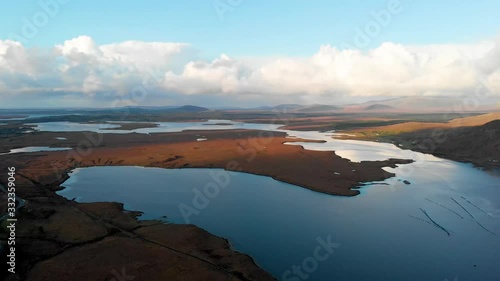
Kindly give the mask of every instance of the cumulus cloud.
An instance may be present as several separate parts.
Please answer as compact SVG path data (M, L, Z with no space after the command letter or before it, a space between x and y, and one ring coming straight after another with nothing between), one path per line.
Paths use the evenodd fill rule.
M310 56L302 57L292 57L241 59L224 54L212 60L202 60L189 57L190 44L180 43L128 41L114 44L99 45L89 36L80 36L49 49L27 48L19 42L0 40L0 95L10 94L62 92L79 93L84 97L97 100L103 97L127 95L139 86L158 95L162 93L191 96L228 96L236 99L246 96L260 96L264 104L271 97L282 100L287 96L310 101L321 97L358 96L459 95L471 93L478 84L486 82L496 96L500 90L500 40L469 45L444 45L410 46L387 42L372 50L341 49L328 45L320 46L318 51Z
M500 58L500 54L494 51L498 44L484 43L473 46L435 46L413 47L387 42L375 49L366 51L356 50L341 50L329 45L321 46L318 52L310 57L300 58L279 58L258 66L250 66L224 55L211 62L198 61L188 63L182 73L176 74L170 72L165 75L165 87L188 94L219 93L231 95L250 93L258 93L276 95L297 94L310 95L332 95L345 94L357 96L387 96L467 94L477 86L481 79L493 79L492 69L498 71L500 66L497 62L493 64L494 58ZM494 56L487 59L489 66L483 69L476 67L474 63L484 60L488 56ZM498 85L492 83L492 87L498 93Z

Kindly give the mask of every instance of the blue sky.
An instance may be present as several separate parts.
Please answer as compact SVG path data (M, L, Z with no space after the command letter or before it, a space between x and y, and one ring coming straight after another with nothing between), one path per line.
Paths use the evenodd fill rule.
M318 103L341 104L404 96L468 96L486 81L495 96L500 95L500 0L275 0L185 0L179 1L99 0L20 0L0 2L0 106L111 106L117 102L122 105L174 105L181 104L254 106L285 103ZM379 19L377 15L385 15L387 20ZM365 44L359 43L363 35Z
M60 11L27 45L43 47L49 47L80 35L90 35L99 45L129 40L177 42L186 42L201 50L209 57L222 53L239 56L268 55L305 55L315 53L320 45L325 44L340 46L344 43L352 41L356 28L361 28L372 19L370 12L385 9L390 1L384 0L317 0L313 1L299 0L242 0L232 10L225 13L222 21L214 9L215 0L149 1L114 0L106 1L88 0L84 1L69 0ZM385 41L409 44L471 43L490 38L498 34L500 30L498 11L500 11L500 1L489 0L462 0L458 1L446 0L437 1L429 0L400 0L404 10L393 18L393 23L371 42L370 47L374 47ZM0 6L0 38L7 39L12 32L19 34L23 24L22 17L31 18L40 8L37 0L23 0L19 1L1 1ZM239 2L237 0L219 0L223 3Z

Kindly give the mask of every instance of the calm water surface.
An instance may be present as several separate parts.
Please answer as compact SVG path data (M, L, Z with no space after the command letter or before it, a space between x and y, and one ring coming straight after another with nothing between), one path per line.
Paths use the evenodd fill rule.
M72 148L51 147L22 147L24 148L19 148L10 150L10 152L6 153L1 153L0 155L12 154L17 153L39 152L46 151L56 151L71 150Z
M306 149L333 150L338 154L353 161L382 160L393 157L415 159L414 163L387 170L396 173L396 177L379 184L362 188L362 194L355 197L343 197L326 195L264 177L215 169L191 169L171 170L135 167L95 167L74 170L60 194L68 198L76 198L81 202L110 201L124 202L127 209L144 211L143 219L160 219L166 215L168 221L176 223L192 223L229 240L234 248L253 257L260 266L281 280L283 273L312 255L318 245L317 238L330 239L340 245L328 259L319 263L316 270L308 274L308 280L326 281L341 280L361 280L372 281L383 280L420 281L469 280L500 281L500 176L496 173L488 173L466 164L445 160L432 156L400 149L390 144L356 141L333 140L329 133L287 131L290 135L312 139L323 139L328 142L320 144L301 143ZM207 184L220 186L211 198L200 196ZM231 126L266 129L269 125L235 123ZM179 125L164 124L180 130L187 127L207 126L200 124ZM188 217L180 211L191 206L196 212ZM228 186L217 184L216 178L229 179ZM411 181L410 185L403 184L402 180Z
M159 126L152 128L143 128L131 130L107 130L117 128L121 126L112 123L144 123L144 122L124 121L110 121L107 123L87 123L65 122L55 122L33 123L29 124L38 126L34 128L39 131L62 132L89 131L103 133L125 134L132 133L151 134L149 133L179 132L185 130L218 130L241 129L256 129L273 130L277 129L280 125L274 125L252 124L239 122L235 122L228 120L209 120L205 122L145 122L156 124Z

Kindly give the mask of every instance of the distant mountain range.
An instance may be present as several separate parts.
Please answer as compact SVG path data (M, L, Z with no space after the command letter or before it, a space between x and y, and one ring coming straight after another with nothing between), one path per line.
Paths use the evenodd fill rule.
M500 99L496 98L490 98L481 100L473 97L440 97L418 96L409 96L390 99L364 102L364 103L351 104L340 106L336 105L320 104L305 105L297 104L281 104L273 106L248 107L236 106L205 107L193 105L171 106L129 106L121 108L111 108L118 111L121 109L126 110L130 113L142 113L148 111L158 111L176 113L184 112L189 113L212 111L216 110L223 111L274 111L301 114L355 112L412 112L416 113L421 112L446 112L453 111L457 112L468 111L500 111ZM15 113L22 114L26 112L45 114L56 111L75 114L89 112L97 113L101 112L106 113L110 108L61 108L59 109L0 109L0 113Z
M189 105L185 105L180 107L170 109L170 111L181 112L200 112L209 111L210 109L204 107Z
M316 113L327 112L338 111L342 110L342 107L335 106L333 105L316 104L312 105L303 107L297 108L291 111L305 113Z
M498 101L489 100L476 100L472 97L440 97L418 96L410 96L384 100L373 101L357 104L353 104L344 106L344 111L349 112L375 111L394 112L434 112L455 111L459 112L464 111L484 111L499 110L500 108L495 107Z
M255 111L276 111L290 113L300 113L304 114L325 113L356 112L430 112L461 111L482 111L500 110L497 105L498 100L492 101L488 100L479 102L478 104L470 104L470 97L440 97L418 96L411 96L382 100L372 101L356 104L351 104L342 106L323 104L313 104L309 105L293 104L281 104L274 106L264 106L248 108L240 107L221 107L210 109L210 108L191 105L187 105L175 107L174 106L154 107L130 107L128 108L147 110L159 110L167 112L201 112L213 110Z
M210 111L210 109L203 107L191 105L185 105L181 106L132 106L126 107L129 111L133 112L146 111L159 111L176 113L179 112L199 112Z
M356 105L349 108L351 109L359 107L370 110L376 109L381 110L398 110L396 109L407 111L430 111L450 109L453 105L458 104L461 100L460 98L448 97L428 97L413 96L409 97L404 97L373 102L368 102Z
M247 110L255 110L276 111L292 113L294 112L301 113L329 112L342 110L342 107L332 105L318 104L309 105L291 104L282 104L274 106L264 106L253 108Z
M396 109L394 107L382 104L373 104L368 106L367 105L364 109L366 110L373 111L380 111Z

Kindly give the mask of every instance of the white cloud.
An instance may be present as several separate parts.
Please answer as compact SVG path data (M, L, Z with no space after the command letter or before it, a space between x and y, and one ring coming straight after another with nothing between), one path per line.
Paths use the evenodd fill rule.
M253 66L225 56L211 62L198 61L188 63L181 74L167 73L165 85L169 89L189 94L217 93L228 94L262 93L264 95L302 94L306 96L348 94L358 96L399 96L429 94L437 95L466 94L477 85L478 81L489 74L474 66L475 62L481 60L495 48L495 44L489 43L473 46L459 46L445 45L439 46L409 47L388 42L375 49L363 52L359 50L340 50L329 45L321 46L318 52L311 57L299 58L279 58L257 66ZM488 67L499 70L500 64L493 64ZM500 88L491 85L498 92Z
M190 45L181 43L146 42L130 41L99 46L89 36L82 36L66 41L61 45L57 45L55 48L61 62L58 66L61 76L65 81L66 89L62 88L61 90L77 91L94 96L96 92L115 92L120 95L126 95L134 86L142 83L143 76L152 71L167 71L175 57L181 54Z
M500 91L500 40L469 45L443 45L409 46L387 42L372 50L342 50L329 45L321 46L316 53L308 57L292 57L240 59L223 54L212 60L188 59L190 44L176 43L130 41L99 46L90 36L80 36L49 49L27 48L17 41L0 41L0 95L16 93L57 92L81 93L84 98L97 100L112 95L128 95L135 87L143 85L149 91L154 89L155 93L174 93L182 95L208 95L229 96L237 99L245 96L260 97L263 104L270 98L284 100L283 95L310 101L327 97L350 96L458 95L471 93L482 79L497 95Z
M192 61L187 63L180 74L176 74L170 71L165 74L163 86L168 90L176 92L189 94L220 93L236 93L240 90L244 83L244 78L245 66L240 62L230 58L223 53L220 57L211 62L199 61Z
M92 56L97 57L102 56L102 53L99 48L90 36L80 36L70 40L65 41L63 45L57 45L56 48L64 57L68 57L82 55Z

